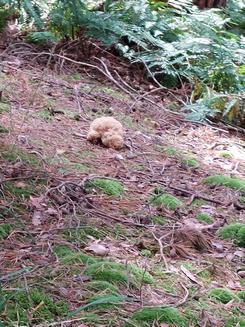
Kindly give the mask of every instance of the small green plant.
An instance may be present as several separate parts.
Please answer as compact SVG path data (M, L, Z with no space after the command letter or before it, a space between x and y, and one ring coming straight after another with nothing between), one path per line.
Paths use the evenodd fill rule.
M151 204L158 207L165 207L166 209L175 210L183 204L179 199L170 194L164 192L163 190L155 189L155 193L150 199L150 204Z
M171 146L169 146L165 148L165 153L166 151L167 156L172 157L176 157L179 153L179 151L175 148Z
M100 190L104 193L110 196L120 196L124 192L124 188L122 184L119 182L115 180L106 179L100 178L102 179L95 179L90 181L86 183L85 188L89 189L88 190L94 187Z
M4 185L4 191L6 191L12 195L18 197L24 198L28 198L32 195L36 193L37 190L33 184L33 186L29 184L24 184L20 186L18 184L14 184L10 182L6 182Z
M245 180L240 178L234 178L226 176L220 175L213 175L215 176L210 176L205 179L204 178L204 183L209 185L220 186L220 185L237 190L242 191L240 192L245 193Z
M239 293L238 291L236 295L244 302L245 302L245 291L239 291Z
M152 252L150 250L144 249L142 250L140 251L142 252L140 252L142 256L147 257L151 257L152 256Z
M189 167L198 167L199 165L198 161L196 159L192 158L186 158L188 157L181 159L181 162L185 165Z
M156 216L152 217L152 219L153 223L158 225L162 225L166 224L166 218L162 216Z
M50 108L45 108L43 109L36 114L36 116L40 118L41 120L49 122L48 121L54 120L53 119L54 117L49 109Z
M236 298L236 297L230 290L221 288L213 288L209 293L209 297L216 300L217 301L222 303L225 304Z
M27 42L39 45L44 45L57 42L58 40L56 36L52 33L47 31L44 31L40 32L32 32L27 35L26 40Z
M241 196L240 198L240 202L245 205L245 196Z
M10 104L4 102L0 102L0 113L9 112L10 112L11 108Z
M7 238L10 233L12 229L12 226L9 224L1 224L0 227L0 240L2 240L6 238Z
M229 239L233 240L236 245L243 247L245 247L245 224L241 223L234 223L220 228L218 232L219 236L223 238L224 239Z
M219 151L219 156L225 158L229 159L233 157L231 153L227 151L221 151L220 153Z
M162 307L150 308L144 307L146 308L141 309L134 313L132 317L131 316L132 323L127 323L125 327L141 326L145 326L150 327L154 322L161 323L165 323L170 324L174 326L183 327L187 326L187 322L185 318L181 315L177 309L170 307Z
M212 223L213 221L212 217L208 214L206 213L199 213L198 215L197 213L196 219L199 221L208 223Z

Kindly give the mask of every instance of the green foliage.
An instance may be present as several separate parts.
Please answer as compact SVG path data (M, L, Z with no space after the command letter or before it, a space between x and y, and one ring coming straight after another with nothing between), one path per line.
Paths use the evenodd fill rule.
M230 290L221 288L214 288L209 292L209 296L217 301L222 303L225 304L236 298L235 296Z
M166 218L161 216L156 216L152 217L152 220L154 224L163 225L166 223Z
M4 127L5 126L0 125L0 134L4 134L9 132L8 128Z
M3 190L14 196L22 198L28 198L32 195L33 195L37 192L37 188L35 188L34 184L33 186L29 184L23 184L23 186L18 186L20 185L16 184L9 182L5 182L4 185Z
M175 210L183 204L179 199L170 194L166 193L163 193L165 192L161 190L157 190L156 194L153 195L150 199L150 203L155 206L160 207L164 207L171 210Z
M42 32L33 32L28 34L26 38L27 42L32 43L39 45L43 45L51 43L54 43L58 41L58 39L53 33L46 31Z
M3 293L9 297L5 304L5 311L8 319L12 321L18 321L23 325L28 323L29 319L29 312L32 311L32 316L33 318L32 323L36 322L51 321L58 317L65 316L68 312L68 305L63 301L55 301L49 296L42 291L34 288L30 292L26 293L25 291L7 291Z
M223 238L224 239L229 239L234 240L235 244L242 247L245 247L245 224L241 223L234 223L220 228L218 232L219 236Z
M104 193L110 196L119 196L124 192L124 188L122 184L116 180L104 179L100 178L102 179L95 179L90 181L86 183L85 188L89 189L88 190L94 187L100 190Z
M239 293L238 291L236 295L244 302L245 302L245 291L239 291Z
M198 215L197 213L196 219L202 222L210 223L214 222L213 221L212 217L208 214L204 213L199 213Z
M170 307L161 308L161 307L152 308L148 307L150 308L144 307L146 308L141 309L134 313L132 317L131 316L132 323L127 323L125 327L141 326L150 327L154 322L171 324L175 326L178 326L183 327L187 326L187 322L185 318L181 315L177 309Z
M0 227L0 240L2 240L6 238L7 238L10 233L12 229L12 226L9 224L1 224Z
M220 185L224 186L237 190L242 191L240 192L245 193L245 180L241 178L234 178L222 175L213 175L215 176L210 176L205 179L204 178L204 183L210 185L214 185L220 186Z
M200 98L195 103L190 105L186 105L184 108L187 112L187 118L192 121L205 121L212 120L216 121L221 120L243 127L245 123L245 105L243 97L238 95L233 95L231 96L224 93L218 93L208 88L207 87L206 91L200 94ZM242 79L245 80L245 74L242 74ZM244 83L243 88L245 87Z

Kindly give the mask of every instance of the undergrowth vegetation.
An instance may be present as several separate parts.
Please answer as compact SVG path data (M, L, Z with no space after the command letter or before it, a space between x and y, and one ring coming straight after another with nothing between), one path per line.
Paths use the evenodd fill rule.
M7 18L14 11L18 11L19 20L24 30L30 24L35 27L27 36L27 41L42 45L56 42L62 39L77 38L82 36L89 37L102 41L106 46L115 48L116 52L135 65L144 69L145 78L152 80L157 86L174 87L180 87L185 81L189 81L194 88L190 102L184 109L188 114L191 120L220 119L243 126L245 122L244 113L244 99L241 94L245 86L245 60L244 21L245 5L243 1L229 0L226 9L212 9L203 11L192 5L192 0L181 1L169 0L168 3L143 0L112 1L106 0L99 5L94 1L77 0L73 1L64 1L57 0L52 2L27 0L21 4L16 0L1 0L0 7L2 12L0 26L5 26Z

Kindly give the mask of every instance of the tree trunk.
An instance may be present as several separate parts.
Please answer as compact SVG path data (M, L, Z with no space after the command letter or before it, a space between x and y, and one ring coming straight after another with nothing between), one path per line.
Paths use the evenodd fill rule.
M209 8L216 8L225 7L227 2L227 0L195 0L192 2L200 8L200 9Z

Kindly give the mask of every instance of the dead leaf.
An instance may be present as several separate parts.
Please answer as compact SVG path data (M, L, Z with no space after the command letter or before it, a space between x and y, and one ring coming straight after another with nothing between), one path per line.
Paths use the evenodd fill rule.
M32 207L39 210L42 210L45 205L43 201L44 201L44 197L42 196L38 197L34 197L30 196L30 201L29 201Z
M27 187L27 184L21 181L20 181L16 183L15 184L15 185L17 188L24 189Z
M182 265L181 268L180 266L182 272L193 282L201 286L203 286L203 284L197 280L197 278L186 268Z
M49 208L45 211L48 215L53 216L57 216L58 214L57 210L53 208Z
M109 249L108 249L104 246L100 244L96 243L94 243L84 249L91 252L92 252L97 255L101 256L105 256L109 253Z
M56 153L57 155L61 155L65 153L67 151L64 149L56 149Z
M43 215L42 211L35 210L32 217L32 224L35 226L37 226L41 225L43 219Z

